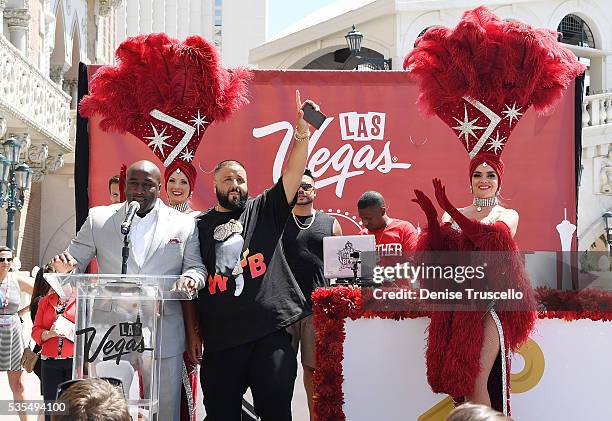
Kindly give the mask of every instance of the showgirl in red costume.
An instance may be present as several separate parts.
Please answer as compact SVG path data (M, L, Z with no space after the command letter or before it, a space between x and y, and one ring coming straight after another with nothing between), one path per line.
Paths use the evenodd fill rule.
M534 29L520 22L504 22L485 6L465 13L456 28L432 27L417 42L415 48L405 59L404 66L418 83L420 90L418 104L426 115L436 114L452 128L466 149L470 158L469 175L474 200L471 205L457 209L450 201L440 180L433 179L436 201L445 212L440 224L435 206L423 192L415 190L415 201L427 215L428 225L420 237L417 249L421 250L503 252L503 261L488 267L486 273L487 287L494 290L512 289L525 293L519 305L493 301L478 311L432 311L426 355L428 380L434 392L450 394L454 399L483 403L509 415L509 396L510 352L515 351L526 341L535 323L535 301L514 238L520 215L513 209L504 208L497 200L502 184L504 168L501 154L513 129L530 106L541 112L551 109L569 84L584 68L572 53L557 42L557 33L546 29Z

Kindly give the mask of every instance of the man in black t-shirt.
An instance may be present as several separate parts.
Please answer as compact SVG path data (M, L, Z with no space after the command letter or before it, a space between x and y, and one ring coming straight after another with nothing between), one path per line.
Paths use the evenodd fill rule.
M323 238L327 236L342 235L341 226L335 218L321 211L317 211L312 207L316 197L315 180L310 170L306 168L299 188L296 204L292 212L292 217L288 219L283 234L282 240L287 262L305 297L310 309L312 305L311 298L312 292L319 287L329 286L329 282L325 279L323 265ZM313 376L315 369L315 332L311 314L290 326L287 330L293 335L293 342L296 352L300 348L304 385L307 395L310 414L310 419L314 420L313 409Z
M241 402L246 389L250 386L254 401L255 410L263 421L280 421L291 420L291 402L297 366L290 335L285 328L309 314L306 301L286 262L280 238L291 211L307 160L309 130L301 109L303 105L296 90L297 122L294 134L295 141L287 161L286 170L276 184L255 198L248 198L247 173L243 165L235 160L222 161L215 169L214 180L218 204L197 218L202 257L208 273L206 285L199 293L196 303L204 349L201 370L201 382L208 421L239 421L241 417Z

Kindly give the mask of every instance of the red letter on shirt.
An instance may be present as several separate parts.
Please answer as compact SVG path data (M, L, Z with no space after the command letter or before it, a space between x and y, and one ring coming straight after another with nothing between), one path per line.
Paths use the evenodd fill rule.
M226 285L228 278L227 276L223 276L215 273L214 277L211 275L209 275L208 280L208 288L211 295L213 295L216 293L217 285L219 286L219 291L221 291L222 292L226 290Z
M264 256L260 252L248 258L251 275L253 279L258 277L264 274L266 270L266 265L264 261Z

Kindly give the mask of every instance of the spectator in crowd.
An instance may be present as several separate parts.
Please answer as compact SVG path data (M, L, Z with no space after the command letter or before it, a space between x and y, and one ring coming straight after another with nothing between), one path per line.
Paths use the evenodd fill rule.
M58 397L58 402L65 403L67 408L64 414L59 414L52 417L52 421L131 421L126 400L120 387L114 386L106 380L94 378L88 378L76 381L72 384L62 393Z
M75 290L68 284L64 286L61 297L55 290L40 299L36 313L32 330L32 337L41 348L41 366L43 398L49 401L55 400L58 385L72 378L72 367L74 347L74 328L76 309ZM45 416L46 421L50 420L50 416Z
M44 273L53 272L53 269L49 264L43 268L39 268L35 275L34 286L29 307L31 320L34 323L40 300L52 291L48 282L44 278ZM41 359L39 357L33 370L41 382L41 395L42 393ZM32 351L39 354L41 350L41 345L36 344Z
M112 177L108 179L108 192L110 195L111 204L118 203L122 202L121 201L119 193L119 176L117 175L113 175Z
M113 175L112 177L108 179L108 192L110 195L111 205L115 203L120 203L121 201L119 193L119 176L117 175Z
M7 373L10 388L13 395L13 400L18 401L24 399L24 389L21 363L24 347L22 324L18 313L20 305L21 290L32 293L32 285L27 278L19 276L10 271L13 261L13 253L10 248L2 246L0 250L0 371ZM21 420L27 419L25 414L19 414Z
M110 203L112 204L119 203L121 202L120 198L119 177L120 176L116 175L110 178L108 182L109 193L110 195Z
M447 417L444 421L512 421L512 419L503 415L502 413L494 410L488 406L479 404L465 403L454 409Z

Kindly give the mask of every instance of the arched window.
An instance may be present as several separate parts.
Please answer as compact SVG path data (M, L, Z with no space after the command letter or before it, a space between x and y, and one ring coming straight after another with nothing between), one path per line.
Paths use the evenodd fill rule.
M561 21L557 29L562 35L561 43L563 43L585 47L596 48L592 31L583 19L573 14L568 14Z

